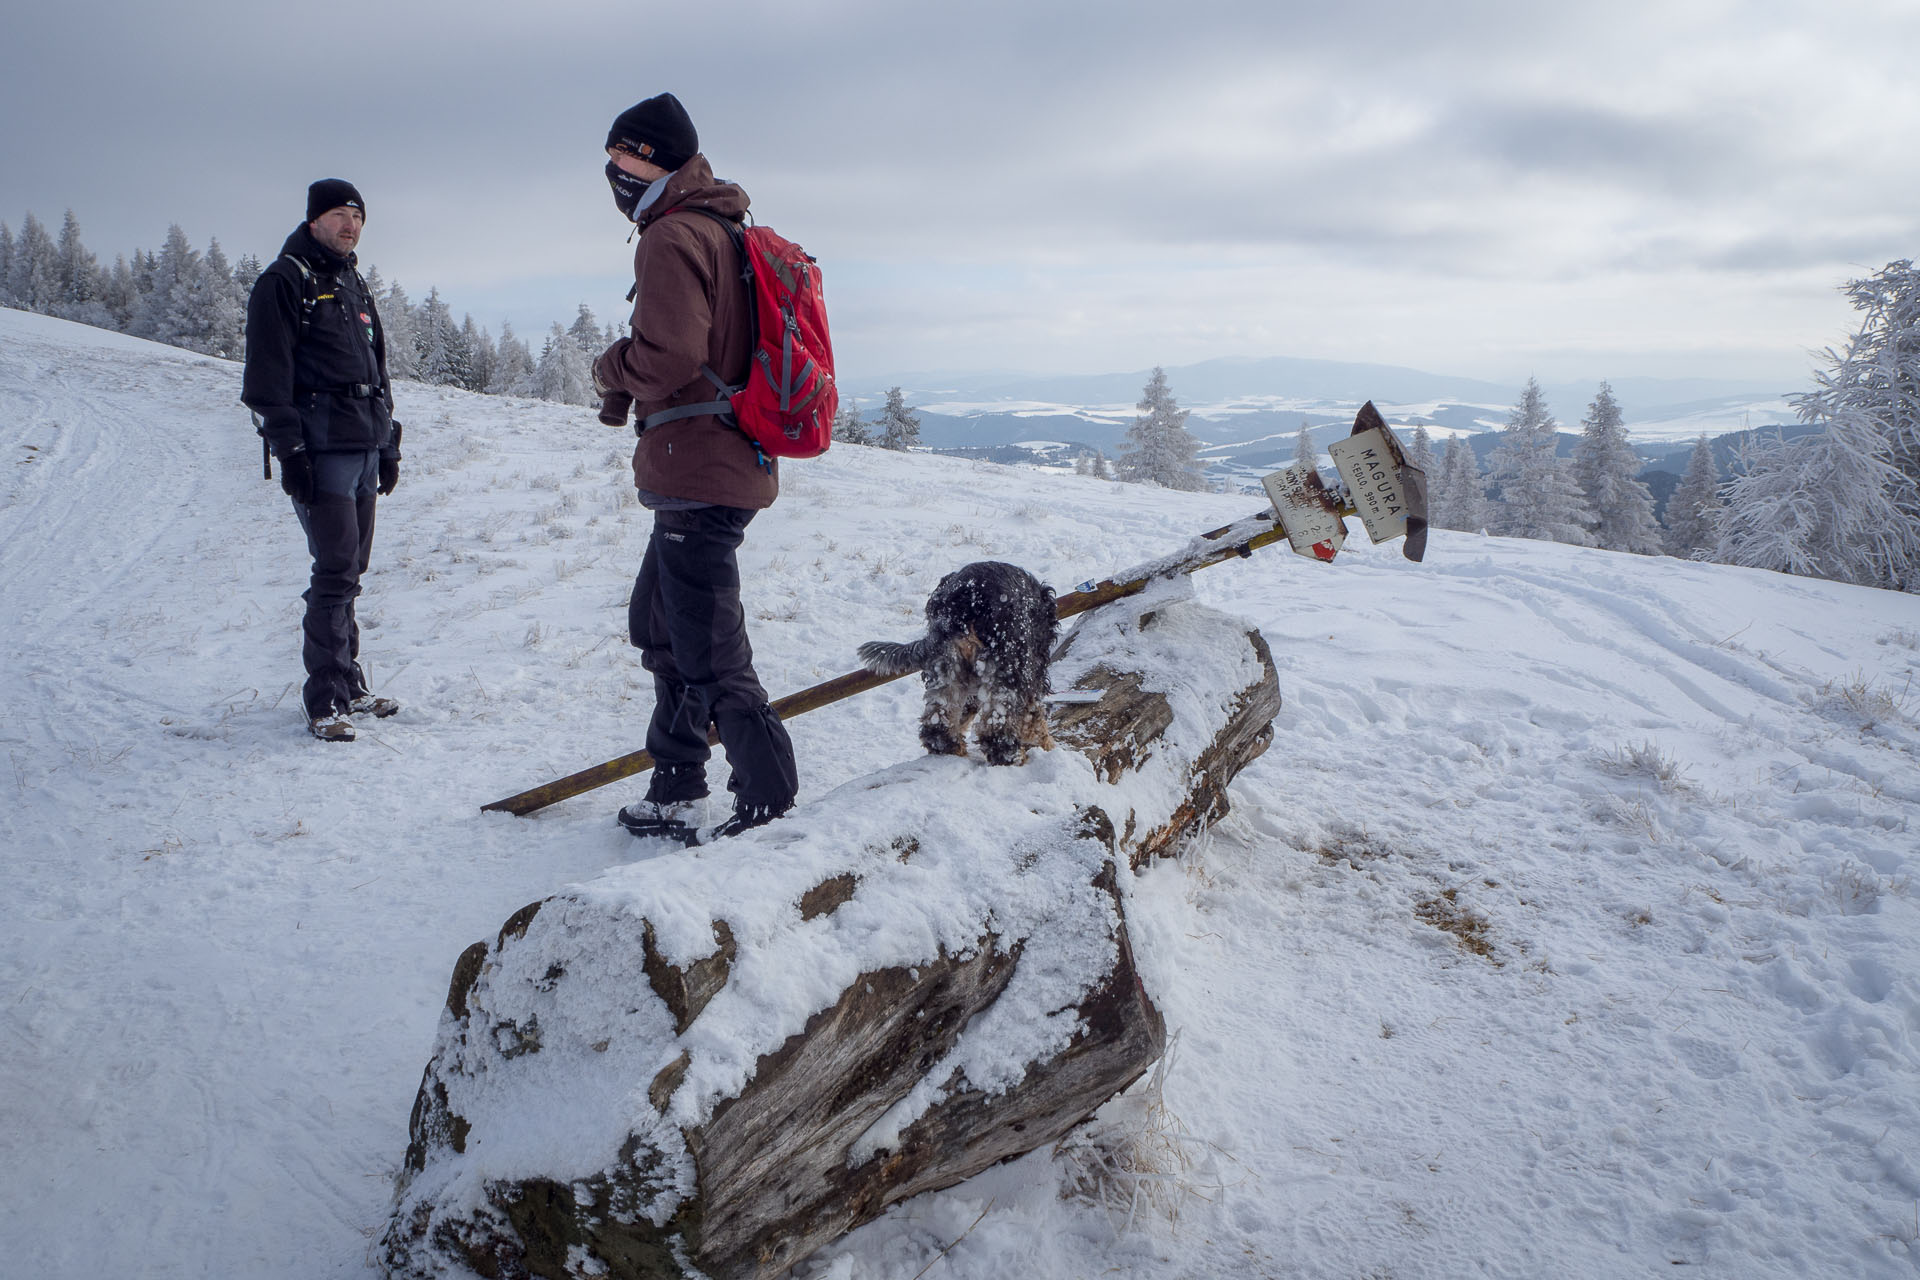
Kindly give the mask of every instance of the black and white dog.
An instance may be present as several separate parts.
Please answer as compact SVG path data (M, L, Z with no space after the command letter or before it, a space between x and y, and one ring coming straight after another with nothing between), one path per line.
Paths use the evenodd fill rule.
M1029 748L1053 749L1044 700L1048 691L1048 665L1058 625L1053 591L1019 567L1001 562L975 562L947 574L926 602L927 635L905 644L871 640L858 648L859 658L870 671L887 676L922 670L926 690L920 737L928 753L965 755L968 726L979 716L976 733L981 752L990 765L1024 764Z

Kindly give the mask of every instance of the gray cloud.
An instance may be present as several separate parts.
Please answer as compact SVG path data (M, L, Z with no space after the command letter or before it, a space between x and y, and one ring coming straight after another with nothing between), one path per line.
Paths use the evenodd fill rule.
M431 285L487 323L540 329L585 297L604 318L618 314L628 247L599 173L604 126L621 107L665 87L686 100L717 168L747 185L761 214L823 257L844 360L925 369L950 356L975 364L1097 370L1224 354L1338 355L1510 377L1532 342L1566 351L1658 350L1715 326L1711 349L1755 364L1835 341L1832 287L1859 264L1912 255L1918 180L1906 158L1920 118L1907 60L1920 17L1880 0L1837 0L1817 12L1732 0L1547 7L1513 0L1308 4L1266 0L1088 5L991 0L960 8L833 0L800 7L754 2L723 24L699 7L592 3L281 7L199 0L159 9L122 0L79 0L12 17L0 61L0 220L75 210L96 252L158 246L170 221L238 252L270 253L297 220L306 182L333 173L356 180L371 204L365 254L417 296Z

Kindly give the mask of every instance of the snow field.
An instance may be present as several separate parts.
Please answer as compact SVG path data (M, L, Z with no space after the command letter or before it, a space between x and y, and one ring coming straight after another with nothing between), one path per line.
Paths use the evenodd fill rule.
M1100 1208L1061 1197L1069 1163L1040 1152L899 1208L799 1269L832 1280L929 1276L1612 1276L1691 1268L1719 1276L1912 1276L1920 1267L1920 927L1912 891L1920 785L1920 601L1747 570L1439 532L1423 566L1356 535L1331 567L1270 550L1192 579L1201 600L1256 622L1273 648L1285 700L1274 745L1233 787L1235 810L1195 851L1126 882L1136 955L1179 1043L1161 1093L1194 1158L1178 1215L1147 1211L1122 1232ZM0 1239L19 1275L367 1276L453 959L523 904L651 855L611 822L630 782L516 820L478 806L641 746L651 689L624 637L626 597L648 529L625 468L631 437L562 407L403 385L407 463L382 519L360 612L373 685L404 705L347 747L312 742L298 715L298 619L307 558L283 495L261 477L233 365L41 317L0 311L0 738L10 799L0 818L12 879L0 910ZM965 560L1011 559L1061 590L1163 553L1259 504L850 447L784 469L782 500L750 528L741 567L760 676L776 697L852 669L859 641L915 635L926 591ZM805 802L916 755L917 682L906 681L794 720ZM1145 1105L1130 1095L1105 1109L1118 1128L1142 1128Z

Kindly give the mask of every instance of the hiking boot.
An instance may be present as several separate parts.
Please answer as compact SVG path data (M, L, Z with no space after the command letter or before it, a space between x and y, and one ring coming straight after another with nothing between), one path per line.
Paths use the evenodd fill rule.
M309 730L312 736L322 741L335 742L352 742L355 738L354 726L344 713L332 712L309 720Z
M696 845L709 844L767 824L782 816L787 810L786 806L779 807L737 803L729 818L714 826L697 830L689 843Z
M370 714L377 718L384 718L392 716L400 710L400 705L393 699L365 693L352 698L347 711L354 715Z
M694 844L699 822L705 817L706 803L703 797L689 800L669 801L641 800L622 808L617 815L617 821L635 837L644 839L661 838L676 840L684 844Z

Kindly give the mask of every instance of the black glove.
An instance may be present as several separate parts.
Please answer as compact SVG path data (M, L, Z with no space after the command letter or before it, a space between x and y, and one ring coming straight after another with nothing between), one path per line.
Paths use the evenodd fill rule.
M378 464L378 480L377 491L382 497L391 494L397 485L399 473L399 464L402 458L399 447L403 436L403 426L395 419L391 424L391 435L389 444L381 453Z
M623 392L613 391L604 394L598 418L601 423L609 426L622 427L627 424L629 412L633 403L632 397Z
M279 455L281 486L284 492L295 501L304 505L311 505L314 498L314 471L311 458L304 446L299 445Z

